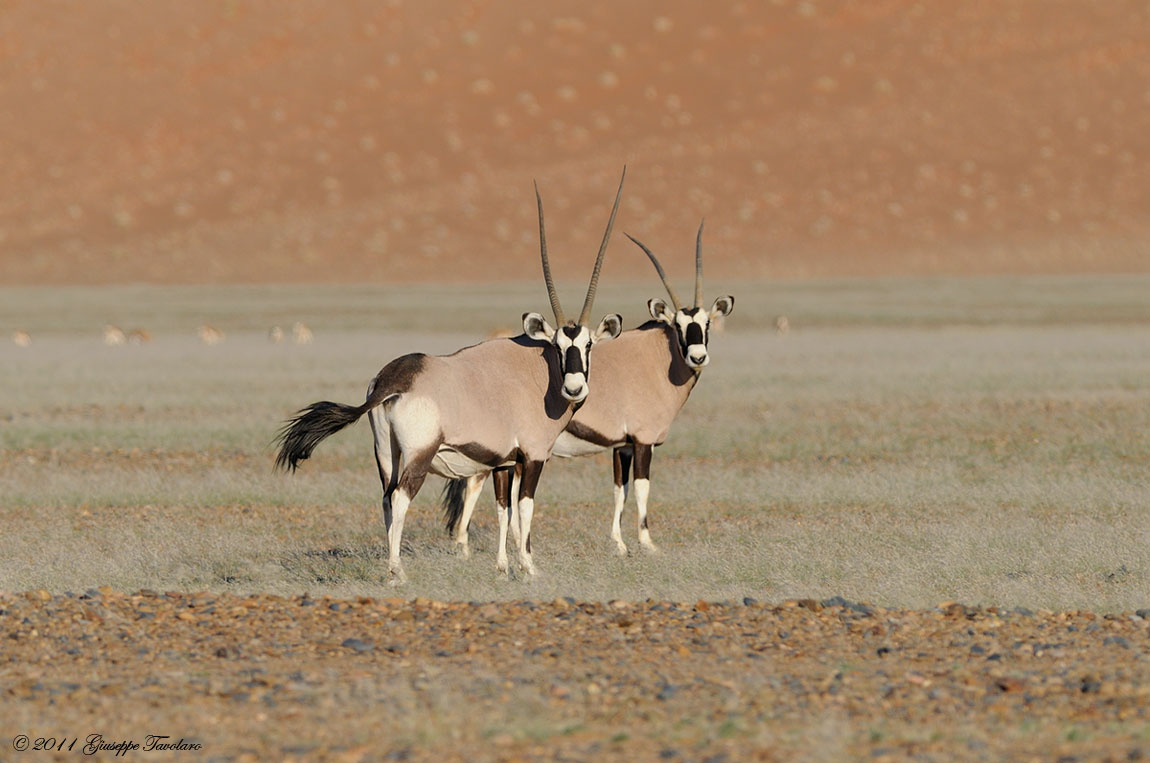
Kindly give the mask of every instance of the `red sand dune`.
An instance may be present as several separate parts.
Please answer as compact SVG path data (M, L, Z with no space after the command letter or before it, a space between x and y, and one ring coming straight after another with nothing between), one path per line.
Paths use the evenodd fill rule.
M384 2L180 2L8 0L0 14L0 142L5 190L0 199L0 284L537 279L537 237L531 181L542 187L558 278L585 279L623 163L630 169L618 226L648 241L679 276L689 272L694 229L706 215L709 273L729 277L794 277L907 273L1101 272L1150 270L1150 177L1145 164L1150 132L1150 7L1140 1L965 0L959 3L870 0L743 2ZM620 237L606 266L611 277L649 276L644 257Z

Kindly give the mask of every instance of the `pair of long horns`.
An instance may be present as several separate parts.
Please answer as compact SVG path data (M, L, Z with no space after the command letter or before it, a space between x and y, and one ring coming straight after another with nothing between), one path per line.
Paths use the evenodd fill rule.
M598 278L620 202L626 171L625 165L608 223L601 243L581 314L577 325L585 325L589 319L595 296ZM566 320L552 278L547 251L545 235L543 207L537 184L535 188L538 210L542 266L546 285L551 304L558 326L566 325Z
M670 284L663 268L651 250L641 242L628 234L624 234L644 251L653 264L665 287L676 311L681 310L682 305ZM699 226L696 239L696 263L695 296L694 306L698 308L702 306L703 300L703 279L701 241L705 220Z

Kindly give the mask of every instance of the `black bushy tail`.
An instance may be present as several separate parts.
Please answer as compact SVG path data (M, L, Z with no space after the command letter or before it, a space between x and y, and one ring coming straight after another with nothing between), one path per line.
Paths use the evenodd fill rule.
M322 401L313 404L299 411L296 416L286 422L275 440L281 444L274 468L295 471L300 461L308 459L315 448L324 439L358 420L370 408L368 404L359 407L326 401Z
M454 536L462 516L468 479L456 479L448 480L445 484L441 498L441 503L444 509L445 526L449 535Z

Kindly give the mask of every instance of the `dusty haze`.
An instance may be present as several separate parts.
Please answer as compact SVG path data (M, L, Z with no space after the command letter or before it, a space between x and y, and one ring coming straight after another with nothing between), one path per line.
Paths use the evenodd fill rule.
M558 278L584 280L623 163L631 168L618 227L648 240L676 276L687 276L694 229L706 215L709 273L760 278L893 274L1146 271L1150 176L1144 165L1150 114L1150 10L1144 2L1018 0L723 3L661 2L128 2L6 1L0 19L0 150L5 168L0 210L0 284L175 283L537 279L532 178L543 190ZM606 266L607 277L649 277L646 260L620 237Z

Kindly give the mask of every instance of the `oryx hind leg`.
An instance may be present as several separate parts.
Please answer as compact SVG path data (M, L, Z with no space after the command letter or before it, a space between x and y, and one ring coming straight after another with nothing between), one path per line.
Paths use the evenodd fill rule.
M634 447L635 456L634 465L635 491L638 514L639 542L642 547L649 552L655 553L659 550L652 541L649 532L647 514L647 508L650 486L650 469L653 445L643 445L636 443Z
M417 494L424 482L436 452L436 447L426 451L413 455L410 459L406 459L398 479L398 484L391 496L390 511L393 517L388 530L389 550L389 572L392 576L391 585L403 584L407 579L400 560L404 522L407 510L411 501Z
M617 553L621 556L627 556L627 547L622 538L621 527L621 517L629 491L630 474L633 457L633 448L629 446L614 448L613 455L614 487L614 512L611 537L615 544Z
M460 553L465 559L471 556L469 544L469 525L482 488L487 478L486 474L481 473L468 477L462 512L457 530L456 539Z
M384 406L384 417L390 428L393 453L400 453L398 475L393 473L392 478L396 483L391 499L392 520L389 529L389 571L393 577L392 584L405 582L406 578L400 559L400 553L404 520L409 504L421 488L442 441L436 406L429 399L414 397L400 397L393 404Z
M400 451L391 428L383 414L382 407L377 407L369 411L368 416L373 435L374 449L378 472L383 490L382 511L386 534L390 537L393 520L392 497L398 484Z

